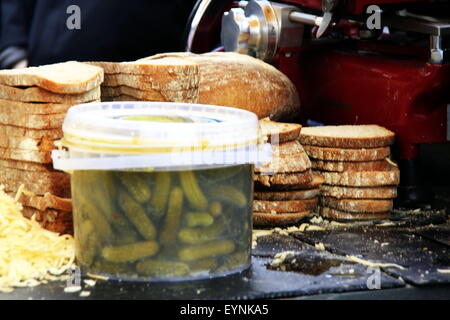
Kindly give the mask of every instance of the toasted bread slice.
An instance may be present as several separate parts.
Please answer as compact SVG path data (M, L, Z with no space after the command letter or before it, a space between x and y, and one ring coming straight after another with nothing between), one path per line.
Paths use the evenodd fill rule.
M362 148L377 148L389 146L394 144L395 134L389 130L377 125L343 125L340 126L307 127L303 129L300 139L302 144L307 145L324 147L357 149Z
M339 199L393 199L397 197L397 187L386 186L374 187L348 187L338 186L322 185L320 188L320 192L322 196L326 196L333 197Z
M294 191L303 190L307 190L319 188L321 184L323 184L325 180L324 179L320 174L317 174L313 172L312 175L312 179L310 182L297 184L277 184L279 185L274 184L269 187L268 187L257 181L256 180L255 186L256 190L263 191L291 191L296 190Z
M1 148L0 146L0 159L15 160L31 162L44 164L48 164L52 163L51 155L51 151L34 151L18 149Z
M263 135L267 137L269 142L276 142L281 144L285 142L294 141L298 139L300 135L302 127L301 125L292 123L284 123L271 121L269 118L265 118L260 121L260 127Z
M390 212L365 213L352 213L326 207L320 206L318 208L319 215L325 218L342 221L362 221L369 220L390 219Z
M48 230L61 234L69 234L73 235L73 220L72 213L70 212L53 209L49 209L42 211L32 207L24 206L22 212L25 217L30 218L34 216L36 220L42 227Z
M62 128L61 127L53 129L33 129L0 124L0 136L7 136L22 137L27 138L40 139L44 137L50 140L57 140L62 138L63 136Z
M276 201L253 200L253 211L256 212L285 213L298 212L309 211L314 210L317 206L318 201L316 197L312 199L302 200Z
M264 174L269 173L283 173L300 172L304 172L311 169L312 165L310 160L303 148L298 141L291 141L293 142L288 142L278 145L272 146L272 158L270 162L261 166L261 167L255 169L255 172Z
M268 187L269 188L275 186L293 186L291 185L300 186L308 186L313 180L313 175L311 170L306 170L308 171L297 173L284 173L271 175L255 174L254 179L257 185L264 187Z
M78 94L85 93L99 86L103 82L104 76L103 69L90 65L72 61L67 62L37 67L32 67L23 69L5 70L0 70L0 84L5 85L19 87L32 87L36 86L52 92L64 94Z
M0 169L0 184L4 185L5 191L12 192L17 192L20 186L24 185L25 189L37 195L41 195L48 193L61 197L70 197L70 177L68 174L61 172L46 173L40 172L35 172L6 168Z
M37 115L28 115L24 116L20 114L7 112L0 109L0 124L19 127L34 129L50 129L61 128L66 115L65 113L46 115L39 114Z
M25 190L20 194L20 196L18 200L22 205L27 207L34 208L40 211L44 211L48 209L52 209L69 212L72 212L73 207L72 206L72 200L69 198L63 198L47 193L42 196L38 196L31 193ZM12 197L16 197L16 193L9 193Z
M9 136L0 136L0 148L12 149L29 150L29 151L50 152L56 148L54 144L55 142L54 140L50 140L45 137L39 139Z
M320 206L336 209L342 211L353 213L372 213L387 212L393 209L393 200L377 199L339 199L331 197L326 197L322 196L320 199Z
M29 171L50 173L55 171L52 164L44 164L29 162L13 160L5 159L0 159L0 168L7 170L8 168Z
M316 171L316 173L321 174L325 181L325 184L329 185L338 186L361 187L391 186L397 186L400 181L400 172L397 167L391 166L389 170L383 171L372 171L354 172L350 171L344 172L320 172Z
M313 189L305 190L283 191L262 191L258 192L258 191L254 193L254 200L276 201L299 200L303 200L312 199L318 197L320 193L321 188L317 188Z
M0 100L0 109L3 114L10 113L8 114L21 115L24 119L28 116L35 115L40 115L65 114L68 110L74 104L62 104L40 103L27 103L14 101L4 100ZM100 99L92 101L86 101L85 103L95 102L99 102Z
M388 160L366 161L359 162L337 161L333 161L314 160L312 163L312 168L317 170L326 171L336 172L353 171L383 171L388 170L391 165L392 165L392 161Z
M297 224L311 214L311 211L305 211L303 212L292 213L280 214L276 214L256 212L253 213L253 225L256 227L274 227L290 225Z
M29 87L23 88L0 85L0 99L6 101L12 101L28 103L44 103L55 104L72 105L95 101L100 99L101 91L100 86L96 87L91 90L84 93L76 94L57 94L38 87Z
M323 147L318 147L314 146L304 145L304 148L309 157L316 159L328 161L369 161L382 160L386 158L390 155L390 148L386 147L369 149L343 149Z

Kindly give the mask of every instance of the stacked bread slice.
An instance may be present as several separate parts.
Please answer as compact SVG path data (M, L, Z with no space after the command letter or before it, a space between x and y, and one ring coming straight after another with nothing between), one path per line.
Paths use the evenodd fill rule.
M327 218L339 220L368 220L389 218L389 214L393 206L393 200L397 195L397 186L399 182L400 174L396 165L389 159L390 153L390 146L394 141L394 133L382 127L375 125L360 125L358 126L331 126L303 128L300 140L311 160L313 169L323 177L325 182L321 187L321 193L319 201L319 214Z
M155 60L143 60L131 62L89 62L89 64L101 67L104 71L105 79L102 85L102 101L153 101L198 103L199 81L199 69L197 64L188 59L184 59L172 57L167 57Z
M255 179L255 188L253 208L253 218L254 226L261 227L283 226L297 223L316 209L320 187L323 180L319 175L313 174L311 169L312 165L302 146L298 140L301 130L301 126L297 124L289 124L273 122L264 118L260 123L262 131L268 138L272 145L273 156L270 162L256 169Z
M15 70L0 70L0 184L4 186L6 192L16 193L20 186L24 185L25 189L38 196L47 194L63 197L70 197L70 187L69 176L65 173L56 171L52 168L51 151L55 148L54 142L62 138L62 125L68 108L76 104L100 101L101 93L100 86L103 80L103 70L97 67L76 62L68 62L58 64Z

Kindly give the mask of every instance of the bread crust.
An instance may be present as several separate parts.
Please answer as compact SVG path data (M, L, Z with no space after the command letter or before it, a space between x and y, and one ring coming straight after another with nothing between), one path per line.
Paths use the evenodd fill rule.
M271 175L255 174L254 177L254 181L258 184L263 187L286 186L290 186L294 185L298 187L299 186L303 186L308 187L313 180L313 175L311 170L306 170L308 171L297 173L284 173Z
M50 152L56 148L54 144L55 141L44 137L40 139L29 138L9 136L0 136L0 148L15 149L44 152Z
M254 194L254 199L258 200L273 201L301 200L305 200L314 198L319 196L321 189L316 188L314 189L304 190L282 191L259 191L261 192L256 191Z
M101 91L100 86L96 87L89 91L78 94L59 94L37 87L29 87L22 89L22 88L0 85L0 100L9 102L13 101L25 103L31 103L33 102L54 104L73 105L98 100L100 99Z
M47 151L37 151L18 149L12 149L4 148L0 147L0 159L5 159L22 161L31 162L35 163L48 164L52 163L51 152Z
M320 188L321 196L328 196L340 199L393 199L397 197L397 187L389 187L391 186L383 187L346 187L338 186L322 185Z
M390 148L386 147L369 149L344 149L324 147L318 147L314 146L304 145L304 148L309 157L316 159L328 161L369 161L382 160L386 158L390 155Z
M344 125L342 126L335 126L313 127L305 128L302 133L300 140L302 144L315 146L351 149L370 148L376 148L389 146L393 144L395 139L395 134L385 128L375 125ZM358 131L360 136L356 136L353 132L351 133L348 131ZM373 134L373 131L377 131L378 134ZM333 133L326 131L332 129Z
M312 165L310 160L303 148L298 141L292 141L272 146L272 158L270 162L265 164L260 167L255 169L255 172L260 173L266 174L275 173L279 173L304 172L311 169Z
M297 224L312 213L309 211L305 211L303 212L294 213L280 214L275 214L255 212L253 214L253 225L256 227L273 227L290 225Z
M331 197L322 196L320 199L320 206L336 209L342 211L353 213L372 213L387 212L393 209L393 200L377 199L339 199Z
M389 219L390 215L390 212L368 213L352 213L326 207L320 206L318 208L319 215L325 218L330 219L341 221L363 221L370 220Z
M297 140L299 137L301 132L302 126L298 124L290 123L284 123L271 121L269 118L265 118L259 121L262 134L268 138L268 142L276 142L280 144Z
M0 108L2 111L2 113L7 113L11 114L27 116L40 115L65 114L74 104L63 104L41 103L28 103L15 101L5 100L0 100ZM99 102L100 98L97 100L87 101L81 103Z
M33 129L54 129L61 128L64 121L66 115L65 113L51 114L52 115L35 114L23 116L20 114L12 113L1 110L0 113L0 124L6 125L26 128Z
M95 88L100 86L104 79L103 69L98 67L73 61L37 67L31 67L23 69L5 70L0 70L0 84L15 87L39 87L51 92L63 94L76 94L85 93Z
M24 206L22 212L25 217L30 218L34 216L37 222L44 228L51 231L61 234L69 234L73 235L73 222L72 213L70 212L52 209L46 209L45 211L41 211L37 209L32 207Z
M315 209L318 201L316 197L312 199L302 200L276 201L253 200L253 211L256 212L285 213L300 212L306 211L310 211Z
M391 167L391 169L387 171L374 171L352 172L351 171L345 172L324 172L314 171L323 177L327 185L341 186L358 187L365 187L388 186L397 186L400 181L400 171L395 167Z
M365 161L358 162L340 161L333 161L314 160L312 163L312 168L317 170L326 171L336 172L353 171L383 171L388 170L391 165L387 160Z

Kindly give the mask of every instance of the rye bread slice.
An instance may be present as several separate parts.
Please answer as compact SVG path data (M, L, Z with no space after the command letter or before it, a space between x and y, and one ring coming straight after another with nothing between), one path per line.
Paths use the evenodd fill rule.
M328 161L369 161L382 160L386 158L390 155L390 148L386 147L367 149L344 149L324 147L318 147L314 146L304 145L304 148L309 157L316 159Z
M102 94L101 101L104 102L124 101L149 101L140 99L130 96L126 95L112 96L103 96Z
M321 184L325 183L324 182L324 178L319 174L317 174L313 172L312 175L312 179L310 182L301 184L273 185L269 187L267 187L258 182L255 183L255 189L258 191L280 191L278 192L290 191L307 190L319 188Z
M2 148L0 146L0 159L16 160L44 164L48 164L52 163L51 152L49 151L34 151L18 149L14 149Z
M0 184L4 186L6 192L17 192L20 186L23 185L25 189L37 195L41 195L48 193L61 197L70 197L70 177L68 174L61 172L46 173L9 169L0 169Z
M56 148L54 144L55 142L54 140L50 140L45 137L39 139L9 136L0 136L0 148L26 150L33 151L46 152L44 151L50 152Z
M371 161L355 162L337 161L333 161L313 160L312 163L312 168L317 170L326 171L336 172L353 171L383 171L388 170L392 162L393 161L383 160Z
M72 105L98 100L100 99L101 91L100 86L96 87L89 91L78 94L57 94L38 87L29 87L23 88L0 85L0 99L7 101L12 101L28 103L36 102L41 103Z
M318 197L320 193L321 189L317 188L313 189L305 190L283 191L262 191L258 192L258 191L254 193L254 200L276 201L299 200L303 200L312 199Z
M332 172L316 171L316 173L321 174L325 181L325 184L329 185L338 186L361 187L393 186L397 186L400 181L400 172L397 167L391 166L389 170L383 171L371 171L355 172L351 171L343 172Z
M320 188L320 192L322 196L326 196L333 197L339 199L393 199L397 197L397 187L389 187L391 186L383 187L348 187L338 186L322 185Z
M73 235L73 217L71 212L64 211L53 209L49 209L42 211L32 207L23 206L22 214L28 218L35 217L37 222L44 228L47 230L61 234L69 234Z
M8 113L12 113L16 115L22 115L22 117L26 117L30 115L43 115L62 114L67 112L69 108L75 104L62 104L40 103L28 103L6 100L0 100L0 109L3 114ZM86 103L95 102L99 102L100 99L96 100L83 102Z
M325 197L321 196L320 199L320 206L326 207L339 210L351 213L374 213L387 212L393 209L393 200L377 199L338 199L331 197Z
M257 174L254 175L254 180L257 186L265 187L270 188L276 186L282 186L286 187L291 186L303 186L308 187L313 180L313 175L311 170L306 170L308 171L297 173L284 173L271 175Z
M292 123L284 123L271 121L269 118L265 118L259 121L261 130L263 135L267 137L269 142L286 143L284 142L294 141L298 139L300 135L302 127L301 125Z
M340 126L305 127L302 131L300 142L305 145L317 146L324 147L343 148L357 149L362 148L376 148L389 146L394 144L395 134L389 130L377 125L344 125Z
M18 200L22 205L27 207L34 208L41 211L44 211L48 209L52 209L70 212L72 212L73 207L72 206L72 200L68 198L63 198L47 193L41 196L35 195L31 193L26 190L23 190ZM17 193L11 193L10 191L9 196L15 197Z
M39 87L54 93L69 94L76 94L85 93L99 86L103 82L104 76L103 69L98 67L73 61L48 65L37 67L31 67L23 69L5 70L0 70L0 84L9 86L20 87Z
M311 214L310 210L309 211L294 213L279 214L275 214L255 212L253 214L253 223L254 227L274 227L290 225L297 224Z
M352 213L339 210L331 208L319 206L318 211L319 215L325 218L330 219L341 221L360 221L375 220L390 219L390 212L368 213Z
M63 136L62 128L48 129L34 129L5 125L0 124L0 136L9 136L29 138L38 139L45 137L50 140L57 140L62 138Z
M298 141L292 141L272 146L272 158L270 162L265 164L258 168L255 168L255 172L260 173L268 174L269 173L283 173L300 172L304 172L311 169L312 165L310 160L303 148Z
M253 200L253 211L256 212L285 213L300 212L314 210L317 206L318 201L316 197L312 199L302 200L276 201Z
M15 113L6 112L2 110L0 112L0 124L19 127L34 129L50 129L61 128L66 115L65 113L46 115L38 114L40 115L23 115Z
M53 164L42 164L30 162L21 161L5 159L0 159L0 168L3 168L8 169L8 168L28 171L39 172L50 173L55 171L54 167L53 169Z

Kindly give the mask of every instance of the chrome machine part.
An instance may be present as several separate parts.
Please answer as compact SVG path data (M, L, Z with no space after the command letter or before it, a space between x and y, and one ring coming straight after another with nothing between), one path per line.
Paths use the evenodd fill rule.
M416 15L413 16L405 14L404 12L400 12L400 14L394 15L383 15L382 23L391 28L395 28L403 31L419 33L428 35L430 38L430 55L429 62L432 64L440 64L449 63L450 52L450 23L447 21L442 21L431 19L428 17Z
M327 31L330 26L332 22L334 13L337 8L339 3L338 0L322 0L322 9L324 13L324 15L321 23L317 32L316 37L319 38Z
M238 52L250 55L270 63L276 53L278 47L295 47L301 45L304 26L289 17L298 8L293 6L264 1L249 0L251 1L241 1L238 8L234 8L224 14L222 22L222 29L221 34L222 44L226 51ZM305 15L304 18L311 22L314 16Z
M212 1L213 0L203 0L197 4L198 7L196 12L192 19L189 31L188 32L187 40L186 49L187 52L191 52L193 41L199 25L201 20L210 6Z

